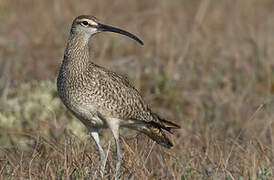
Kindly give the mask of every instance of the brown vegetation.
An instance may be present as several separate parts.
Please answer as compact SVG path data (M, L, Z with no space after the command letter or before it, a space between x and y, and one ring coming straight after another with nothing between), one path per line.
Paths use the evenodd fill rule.
M173 149L167 150L155 144L145 136L132 131L121 130L121 143L123 154L121 179L269 179L274 179L274 105L273 101L274 87L274 0L171 0L167 1L147 0L124 1L120 0L83 0L79 1L71 0L0 0L0 7L0 118L0 179L18 179L22 177L28 179L83 179L96 178L98 171L98 154L95 144L90 139L81 123L72 116L61 103L56 93L55 80L62 57L72 19L81 14L95 15L101 22L123 28L135 34L144 41L145 46L141 47L133 41L119 35L103 33L94 37L92 41L93 55L96 62L123 74L127 74L153 109L164 117L181 125L182 129L175 132L172 138L175 145ZM115 170L115 151L111 135L106 131L101 131L104 147L108 152L107 177L113 178Z

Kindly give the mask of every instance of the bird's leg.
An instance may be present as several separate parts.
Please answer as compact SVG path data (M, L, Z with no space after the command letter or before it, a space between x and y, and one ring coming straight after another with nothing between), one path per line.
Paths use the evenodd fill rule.
M116 167L115 180L118 180L119 179L119 175L121 162L122 156L120 148L119 139L119 121L120 120L112 118L114 119L109 119L109 127L111 130L113 134L115 140L116 148L117 158Z
M103 149L101 145L100 146L100 142L98 130L97 128L89 128L91 127L88 128L91 133L91 135L96 143L96 145L97 145L100 156L100 171L102 178L104 174L104 172L106 161L106 157Z
M117 156L116 171L115 176L115 180L118 180L119 179L119 175L121 162L122 157L119 143L119 135L118 138L114 137L115 138L116 150Z

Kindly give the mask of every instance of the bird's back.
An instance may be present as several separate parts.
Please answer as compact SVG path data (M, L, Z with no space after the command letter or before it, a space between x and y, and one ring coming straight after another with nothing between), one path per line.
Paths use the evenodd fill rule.
M112 118L117 118L125 120L128 119L137 119L143 121L149 121L153 120L149 109L143 100L140 94L131 84L126 77L117 74L100 66L90 63L86 70L86 71L72 75L68 72L62 73L59 76L58 84L60 93L65 102L71 104L71 103L75 104L87 106L97 106L97 110L103 115L109 116Z

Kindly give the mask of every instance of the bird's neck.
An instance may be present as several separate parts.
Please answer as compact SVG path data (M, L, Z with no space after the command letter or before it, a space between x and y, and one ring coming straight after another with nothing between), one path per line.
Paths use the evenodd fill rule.
M88 44L89 38L82 34L71 34L69 37L65 52L64 57L62 64L62 68L65 68L72 73L74 72L78 74L84 71L88 68L89 64L91 64Z

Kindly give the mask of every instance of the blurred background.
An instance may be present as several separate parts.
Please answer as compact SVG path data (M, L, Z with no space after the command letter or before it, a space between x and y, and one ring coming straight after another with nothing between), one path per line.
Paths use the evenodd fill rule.
M170 150L160 147L144 136L133 131L121 130L123 158L121 173L124 179L274 179L274 173L274 53L274 1L270 0L149 0L116 1L106 0L39 0L0 0L0 172L0 178L55 179L84 179L95 178L98 173L98 153L95 145L89 138L84 126L68 112L61 102L56 91L56 78L63 55L72 21L75 17L84 14L95 15L101 23L119 27L135 34L145 42L143 47L126 37L109 33L102 33L92 38L91 51L94 62L127 76L141 93L152 109L163 117L183 126L171 138L174 143L174 148ZM111 135L106 131L101 131L102 143L108 152L107 177L112 178L115 170L115 151Z

